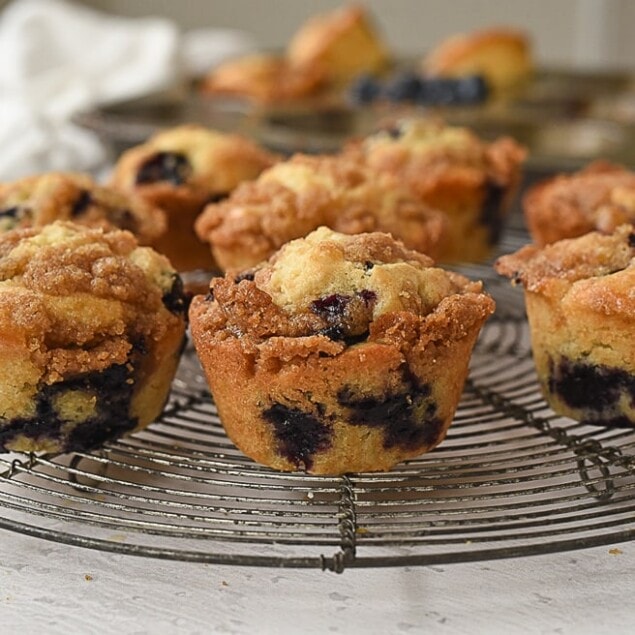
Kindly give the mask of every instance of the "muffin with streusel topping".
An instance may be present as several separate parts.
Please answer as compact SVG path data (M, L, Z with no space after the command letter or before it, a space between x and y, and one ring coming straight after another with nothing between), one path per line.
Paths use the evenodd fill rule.
M248 268L267 258L288 241L304 236L322 225L347 234L377 231L388 232L411 248L435 257L444 249L448 231L448 222L444 214L416 200L389 176L376 176L351 156L316 156L296 155L289 160L279 163L262 173L256 181L240 185L226 201L208 205L196 222L196 231L201 239L209 242L214 258L223 269L239 269Z
M530 77L534 67L530 38L524 31L509 27L494 27L451 36L442 41L427 54L422 63L422 68L425 73L435 76L448 76L453 77L471 75L482 75L491 87L503 91L517 86Z
M209 249L199 241L194 231L195 219L207 203L224 198L240 183L256 178L262 170L272 165L278 158L243 136L223 133L194 124L180 126L160 132L143 144L130 149L121 156L116 165L111 180L112 186L135 195L166 211L168 222L167 230L151 245L169 258L177 270L211 269L212 263Z
M106 441L144 427L159 416L166 401L184 341L186 305L178 276L166 258L147 247L139 247L131 233L117 230L104 231L58 221L44 227L9 231L0 236L0 451L52 453L93 449Z
M467 128L447 126L437 121L422 119L405 119L391 127L373 134L361 141L349 145L347 151L359 156L370 169L380 174L389 174L406 187L420 201L447 214L450 222L449 238L446 249L438 258L445 262L478 262L490 257L500 238L506 215L521 178L521 166L526 151L510 138L501 138L489 143L482 140Z
M531 331L533 354L542 389L549 404L558 413L586 423L620 427L635 426L635 294L635 232L632 225L622 225L611 234L592 232L577 238L564 240L542 247L531 245L498 260L496 267L499 272L524 286L527 312Z
M167 224L164 212L152 204L113 189L99 185L87 174L53 172L28 177L12 182L0 184L0 232L18 228L41 227L57 220L68 221L96 228L128 230L134 234L140 244L149 245L165 232Z
M479 283L435 267L427 256L407 249L385 233L346 235L322 227L305 237L288 243L267 262L252 270L212 280L210 294L194 298L190 311L193 340L207 377L222 422L230 438L245 454L264 464L280 470L302 470L317 474L388 470L397 463L429 451L443 440L453 417L466 378L471 351L483 323L493 311L495 305Z
M578 237L595 230L610 233L620 225L626 223L635 224L635 172L622 166L603 161L595 161L580 171L570 174L560 174L549 178L531 187L523 198L523 208L527 226L534 242L541 246L567 238Z

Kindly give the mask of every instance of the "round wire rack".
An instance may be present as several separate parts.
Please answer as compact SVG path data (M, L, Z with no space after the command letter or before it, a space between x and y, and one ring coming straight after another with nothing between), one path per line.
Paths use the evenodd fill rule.
M594 428L556 415L547 406L537 386L521 292L493 274L491 268L474 266L463 272L483 280L497 302L497 312L486 324L473 354L469 378L448 437L438 448L387 473L350 474L342 477L320 477L297 473L278 473L255 463L240 453L225 436L193 349L187 348L163 417L144 431L107 444L100 451L53 456L0 455L0 527L50 540L108 551L178 560L226 564L329 569L341 573L345 568L451 563L562 551L629 540L635 537L635 430Z

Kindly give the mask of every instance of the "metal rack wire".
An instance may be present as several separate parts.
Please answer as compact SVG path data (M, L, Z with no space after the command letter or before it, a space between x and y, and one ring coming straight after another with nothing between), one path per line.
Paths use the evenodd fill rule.
M629 540L635 537L635 430L593 428L555 415L544 402L536 382L521 294L484 268L472 267L467 274L483 279L499 305L495 316L487 323L473 356L469 379L448 438L434 452L402 464L389 473L352 474L336 478L277 473L244 457L226 438L193 350L186 350L167 409L160 420L141 433L107 444L101 451L60 456L0 455L0 527L42 538L102 550L169 559L240 565L319 568L340 572L349 567L370 567L461 562L568 550Z

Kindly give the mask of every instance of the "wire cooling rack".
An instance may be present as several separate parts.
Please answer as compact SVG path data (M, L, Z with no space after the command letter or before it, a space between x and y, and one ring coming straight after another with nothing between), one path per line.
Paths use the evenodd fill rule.
M371 567L460 562L570 550L635 538L635 430L593 428L555 415L546 405L537 387L521 293L483 267L472 267L464 273L484 280L499 307L484 329L473 356L469 378L449 436L434 452L404 463L388 473L368 473L329 478L276 472L258 465L241 454L225 436L193 350L186 350L168 405L161 419L142 432L108 444L100 451L59 456L0 455L0 527L50 540L108 551L178 560L241 565L318 568L340 572L349 567Z

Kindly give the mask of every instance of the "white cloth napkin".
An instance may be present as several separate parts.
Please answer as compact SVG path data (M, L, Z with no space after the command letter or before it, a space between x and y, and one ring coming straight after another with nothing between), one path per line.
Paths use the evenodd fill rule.
M0 179L4 181L47 170L93 170L105 161L104 149L93 134L74 125L71 121L72 114L105 104L162 91L176 85L191 69L192 64L199 68L218 61L226 54L235 54L249 47L249 39L238 33L208 30L205 35L198 31L189 46L173 22L162 18L127 19L104 14L60 0L16 0L0 14L0 155Z

